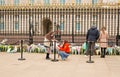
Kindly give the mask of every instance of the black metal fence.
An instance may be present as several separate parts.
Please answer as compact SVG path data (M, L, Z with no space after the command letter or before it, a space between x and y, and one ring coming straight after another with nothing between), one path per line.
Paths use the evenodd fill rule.
M34 43L43 42L44 35L51 30L57 30L57 29L61 31L60 36L61 34L61 39L65 40L63 39L69 40L69 42L76 43L81 43L85 41L86 34L91 25L95 24L100 31L100 29L102 26L106 26L107 28L107 30L111 40L114 42L119 42L119 40L116 40L116 36L120 34L119 19L119 7L98 7L93 6L87 7L77 6L71 7L73 6L59 7L51 7L47 6L43 7L37 6L30 6L28 7L12 7L14 8L8 7L0 8L0 38L1 40L5 38L7 38L11 43L16 41L20 39L34 41L30 43ZM60 25L58 26L55 25ZM118 37L117 39L119 39Z

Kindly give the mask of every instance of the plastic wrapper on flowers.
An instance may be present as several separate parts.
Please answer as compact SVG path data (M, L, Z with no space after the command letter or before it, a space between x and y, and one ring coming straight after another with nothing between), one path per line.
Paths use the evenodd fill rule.
M45 49L44 45L42 45L39 43L38 45L32 44L31 45L27 47L27 51L31 53L31 52L40 53L44 53L46 51L46 47Z
M84 54L85 51L83 47L81 46L70 46L71 52L71 54L79 55L80 53L81 55Z
M38 53L44 53L46 50L47 49L43 46L45 45L37 44L39 45L31 44L30 46L26 44L23 44L23 51L25 52ZM4 52L13 53L20 52L21 50L21 45L0 45L0 52Z
M38 43L40 44L30 44L32 45L23 44L23 52L36 53L45 53L46 51L46 47L43 46L45 45ZM1 44L3 45L0 44L0 52L4 52L13 53L20 52L21 50L21 45L5 45ZM78 54L82 55L83 54L84 55L87 50L87 47L84 47L87 45L83 44L82 46L72 45L70 45L70 48L71 54L79 55ZM120 46L115 46L117 45L111 47L107 47L106 54L109 55L120 55ZM97 45L96 43L95 48L96 55L100 55L101 49L98 43ZM51 49L53 49L52 47Z
M120 46L115 45L113 48L112 55L120 55Z
M0 45L0 52L4 52L7 51L8 47L8 45Z

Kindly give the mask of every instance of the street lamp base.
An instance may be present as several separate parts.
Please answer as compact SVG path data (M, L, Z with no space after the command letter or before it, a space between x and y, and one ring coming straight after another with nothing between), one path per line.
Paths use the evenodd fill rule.
M27 60L24 58L20 58L17 60Z
M94 61L85 61L88 63L94 63Z
M54 59L50 61L54 62L58 62L60 60Z

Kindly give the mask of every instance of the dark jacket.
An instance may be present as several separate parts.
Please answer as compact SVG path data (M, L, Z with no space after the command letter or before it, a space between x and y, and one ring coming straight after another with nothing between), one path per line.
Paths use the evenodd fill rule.
M87 41L95 41L95 43L98 39L100 34L98 30L97 31L97 27L93 26L88 30L86 38Z

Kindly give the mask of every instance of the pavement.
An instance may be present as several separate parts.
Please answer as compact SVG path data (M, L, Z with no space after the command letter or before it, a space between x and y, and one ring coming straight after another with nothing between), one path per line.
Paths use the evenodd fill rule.
M118 56L106 56L106 58L100 58L100 56L93 56L92 59L95 62L93 63L87 63L85 62L89 60L89 58L84 56L85 55L70 55L66 61L62 61L60 57L58 58L57 56L58 62L54 62L50 60L45 60L45 54L39 53L24 53L23 58L27 59L22 61L17 59L20 58L20 53L12 53L0 52L0 77L120 77L120 55ZM52 53L51 56L52 59L54 57Z

